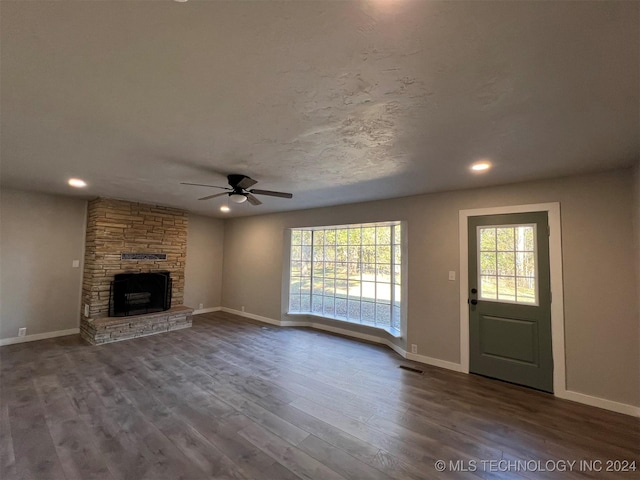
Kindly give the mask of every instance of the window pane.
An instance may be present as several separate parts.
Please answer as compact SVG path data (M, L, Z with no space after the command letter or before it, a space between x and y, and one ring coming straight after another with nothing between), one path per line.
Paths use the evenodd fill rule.
M335 264L336 270L336 278L347 278L348 270L348 264L346 263L337 263Z
M367 263L375 263L376 259L376 251L375 246L363 246L362 249L362 262Z
M318 314L322 314L323 310L323 296L319 295L318 296L314 295L312 299L312 309L313 313Z
M480 298L487 299L497 299L497 280L495 276L482 276L481 279Z
M399 306L393 306L392 309L392 316L391 327L396 330L400 331L401 315L401 311Z
M311 312L310 297L309 295L302 295L301 297L301 301L300 310L303 312Z
M291 295L290 298L289 311L292 312L299 312L300 310L300 296L298 295Z
M535 256L533 252L531 253L518 252L516 255L516 272L518 276L535 277Z
M498 277L498 299L501 300L516 301L515 290L515 277Z
M322 278L324 274L324 263L322 262L314 262L313 265L313 276L316 278Z
M359 228L354 228L349 230L349 244L352 245L357 245L359 246L361 242L361 229Z
M535 289L536 287L535 278L531 277L519 277L516 279L517 291L517 301L527 303L536 303Z
M324 253L324 257L325 261L335 261L336 257L336 250L334 246L325 246Z
M480 243L481 251L496 251L496 228L479 228L480 238Z
M335 275L335 264L332 262L326 262L324 266L324 274L325 278L333 278Z
M303 277L300 286L300 291L301 295L310 295L311 291L311 288L310 277Z
M376 281L381 282L385 282L390 283L391 281L391 268L389 264L383 265L385 264L381 265L377 265L376 280Z
M325 241L325 245L335 245L336 241L336 237L335 230L325 230L324 233Z
M520 226L516 228L517 236L517 243L516 247L518 251L534 251L534 238L535 230L534 226Z
M302 245L311 245L312 237L312 232L307 230L303 230L305 231L302 231Z
M501 252L497 254L498 264L498 274L508 276L515 276L515 255L516 254L512 253Z
M350 298L357 299L355 298L360 299L361 295L361 282L359 281L349 280L348 284L349 286L348 294Z
M381 245L377 246L377 255L376 262L380 264L389 264L391 263L391 259L390 246L379 246Z
M402 257L401 251L401 247L400 245L396 245L392 248L394 248L394 263L397 264L401 264L401 255Z
M336 256L337 254L336 260L341 262L345 262L347 261L348 253L348 247L346 246L338 246L336 249Z
M364 299L371 300L371 301L375 300L375 282L371 282L363 281L362 283L361 281L362 294L362 298Z
M335 294L335 280L331 279L329 279L325 277L324 282L324 292L325 296L334 296Z
M311 273L311 262L300 262L300 267L301 275L304 276L309 276Z
M291 275L294 276L298 276L301 274L302 266L301 262L299 261L292 261L291 264Z
M361 247L359 245L355 246L349 246L348 249L348 261L351 262L359 262L360 260Z
M401 293L401 286L399 285L395 285L393 286L394 292L394 297L393 304L398 307L401 305L401 298L402 300Z
M496 253L492 252L483 252L480 254L481 262L480 269L482 275L496 275L497 271Z
M362 244L365 245L374 245L375 243L375 235L376 237L375 227L365 227L363 228L362 229Z
M390 284L386 283L376 283L376 298L377 302L390 303L391 295L391 288Z
M290 294L294 295L298 295L300 292L301 277L291 277L290 282Z
M379 245L387 245L391 244L390 227L387 226L383 227L376 227L376 243Z
M335 315L339 317L346 317L347 315L347 300L344 298L336 298L335 301Z
M348 266L348 275L350 279L360 279L361 271L360 267L361 263L349 263Z
M292 232L292 236L291 241L292 245L301 245L301 231L299 230L293 230Z
M386 327L390 327L391 317L390 310L390 306L386 305L376 304L376 325Z
M371 281L375 280L376 270L376 265L374 264L362 264L362 279L365 280L369 280Z
M310 246L302 246L301 249L302 261L309 261L313 258L311 258L311 254L312 250Z
M314 246L322 246L324 243L324 231L320 230L318 230L313 232L313 242Z
M514 251L514 234L515 228L509 227L496 228L496 230L498 251Z
M361 307L362 311L362 315L361 317L363 322L374 324L375 322L375 303L366 302L362 302Z
M292 246L291 253L291 260L294 261L300 261L302 257L302 248L299 246Z
M353 301L349 300L348 305L348 317L350 320L354 320L358 322L359 324L360 318L360 302L358 301Z
M348 285L347 280L340 280L336 279L335 284L335 293L336 297L341 297L346 298L346 297L348 293L347 287Z
M328 316L333 317L335 313L335 311L334 298L325 296L324 299L324 314Z
M336 244L339 246L347 246L348 244L348 230L346 229L340 229L336 230Z
M312 292L313 296L318 295L322 296L324 292L324 287L322 278L318 279L314 279L314 280L312 288Z

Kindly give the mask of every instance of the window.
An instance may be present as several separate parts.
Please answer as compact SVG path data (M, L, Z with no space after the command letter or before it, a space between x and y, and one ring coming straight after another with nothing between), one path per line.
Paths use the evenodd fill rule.
M524 224L523 225L505 226L478 227L479 256L478 260L479 264L480 285L479 298L484 300L537 305L536 252L535 240L536 236L536 224Z
M306 313L381 328L395 335L400 334L402 273L401 226L399 222L368 224L295 229L291 233L290 286L289 291L289 313Z

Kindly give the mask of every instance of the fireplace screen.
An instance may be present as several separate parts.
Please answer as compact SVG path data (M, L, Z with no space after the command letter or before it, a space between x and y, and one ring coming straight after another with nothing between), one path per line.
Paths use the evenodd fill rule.
M167 310L171 307L171 298L172 282L169 271L159 271L150 273L127 273L117 274L111 284L110 292L109 313L110 317L136 315Z

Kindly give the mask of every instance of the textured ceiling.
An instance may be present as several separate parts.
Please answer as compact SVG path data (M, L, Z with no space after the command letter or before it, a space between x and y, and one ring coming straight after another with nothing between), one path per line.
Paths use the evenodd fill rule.
M83 196L105 196L181 207L202 214L218 216L225 197L199 203L196 198L216 193L214 189L184 186L179 182L226 184L226 173L243 173L260 181L256 188L293 192L293 200L264 197L262 206L232 205L231 215L246 215L538 179L630 165L639 159L639 4L635 2L441 2L398 0L287 2L147 1L1 1L1 182L6 187ZM469 163L488 157L495 167L485 175L470 174ZM65 182L72 176L85 179L89 185L84 191L72 190Z

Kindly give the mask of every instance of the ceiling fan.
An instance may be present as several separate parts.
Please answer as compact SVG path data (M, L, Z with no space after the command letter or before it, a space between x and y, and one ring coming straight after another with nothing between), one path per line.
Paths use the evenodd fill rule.
M252 205L256 206L263 203L253 195L255 194L272 196L284 198L291 198L294 196L290 193L256 189L248 189L259 182L245 175L237 174L231 174L227 176L230 187L222 187L218 186L201 184L181 182L181 184L186 185L201 186L228 190L228 191L200 198L198 200L206 200L226 195L228 195L230 200L236 203L242 203L248 200Z

